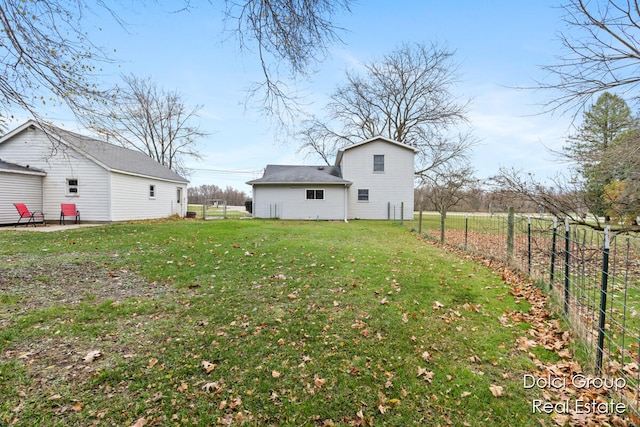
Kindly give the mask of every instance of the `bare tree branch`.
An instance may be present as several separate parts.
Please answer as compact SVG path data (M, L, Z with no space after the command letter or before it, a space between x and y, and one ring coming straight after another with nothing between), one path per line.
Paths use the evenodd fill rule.
M638 90L640 84L640 10L636 0L608 0L604 1L586 0L568 0L562 7L565 13L566 30L558 35L564 51L556 64L542 67L551 74L549 81L538 82L538 88L552 91L552 99L545 107L550 111L568 112L575 114L585 109L597 94L607 91L630 96L638 100Z
M197 140L208 135L193 124L202 106L187 107L178 91L167 92L157 87L149 78L143 79L131 75L123 76L124 86L119 92L115 102L98 115L92 115L84 119L87 125L96 132L116 141L123 146L139 150L160 163L182 174L189 174L184 163L186 158L201 158L195 146Z
M299 135L304 142L300 150L318 154L324 160L335 157L338 148L377 136L384 136L419 149L417 173L424 174L449 162L464 158L475 141L470 132L459 131L460 127L467 124L466 111L468 102L460 102L451 90L457 81L457 66L452 62L453 52L434 44L427 46L420 44L405 44L380 59L365 65L365 75L347 73L346 83L338 87L326 108L328 119L324 120L317 118L307 121Z

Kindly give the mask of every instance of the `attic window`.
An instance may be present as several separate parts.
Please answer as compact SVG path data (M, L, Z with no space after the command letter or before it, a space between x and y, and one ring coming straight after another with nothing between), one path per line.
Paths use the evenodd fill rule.
M76 179L67 179L66 182L67 195L72 196L77 196L79 191L78 180Z
M155 185L149 185L149 198L151 199L155 199L155 194L156 190Z
M324 190L320 189L307 189L306 192L306 199L309 200L323 200L324 198Z

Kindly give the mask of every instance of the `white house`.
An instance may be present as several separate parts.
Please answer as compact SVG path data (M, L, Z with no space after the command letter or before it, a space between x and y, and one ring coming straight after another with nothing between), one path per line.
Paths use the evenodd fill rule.
M344 148L339 151L334 166L305 166L267 165L262 178L246 182L253 188L253 216L260 218L339 220L358 219L413 219L414 187L414 160L417 150L413 147L382 137L376 137Z
M185 216L187 208L187 180L143 153L104 142L96 139L30 120L0 138L0 224L17 223L18 215L13 203L25 203L31 211L43 211L48 222L59 220L61 203L74 203L80 212L82 221L95 222L106 222L169 217L174 214Z

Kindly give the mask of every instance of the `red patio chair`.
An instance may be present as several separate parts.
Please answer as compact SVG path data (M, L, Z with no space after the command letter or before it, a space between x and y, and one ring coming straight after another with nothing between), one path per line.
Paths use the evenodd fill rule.
M75 223L78 224L80 223L80 212L76 208L76 204L71 204L61 203L60 224L62 225L66 225L65 221L65 217L75 217Z
M20 217L18 223L16 223L16 227L22 223L26 226L32 223L35 228L37 222L45 224L45 217L43 212L31 212L24 203L14 203L14 205L18 211ZM21 221L26 220L26 223Z

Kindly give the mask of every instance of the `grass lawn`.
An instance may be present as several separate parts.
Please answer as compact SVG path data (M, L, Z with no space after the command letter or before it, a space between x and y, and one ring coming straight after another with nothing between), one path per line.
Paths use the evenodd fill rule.
M534 367L527 353L517 349L516 339L527 333L526 322L506 327L498 319L507 311L528 311L529 304L512 296L508 285L489 269L431 246L407 230L416 224L358 221L349 223L240 220L219 221L167 221L121 224L51 233L0 230L0 397L0 425L32 426L227 425L377 425L536 426L554 424L548 415L532 414L532 401L541 390L524 390L522 377ZM555 354L537 354L552 359Z

